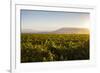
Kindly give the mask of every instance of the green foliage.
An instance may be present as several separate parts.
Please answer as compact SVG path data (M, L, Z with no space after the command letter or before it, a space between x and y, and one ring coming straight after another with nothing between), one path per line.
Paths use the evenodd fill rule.
M89 59L89 35L87 34L21 34L21 61L22 63L29 62L37 62L52 61L60 61L75 60L84 60Z

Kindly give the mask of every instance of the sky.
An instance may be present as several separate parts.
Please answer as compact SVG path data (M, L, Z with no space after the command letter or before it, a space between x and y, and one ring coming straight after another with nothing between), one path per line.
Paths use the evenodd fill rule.
M35 10L21 10L20 14L21 16L21 30L24 31L26 29L32 30L45 31L51 31L56 30L62 28L70 27L79 28L89 28L90 21L89 14L89 13L72 12L68 12L56 11L49 11Z

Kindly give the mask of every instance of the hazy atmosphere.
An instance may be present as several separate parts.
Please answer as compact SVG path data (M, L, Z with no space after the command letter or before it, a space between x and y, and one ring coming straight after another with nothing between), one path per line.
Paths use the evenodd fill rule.
M58 11L60 12L52 11L47 11L33 10L21 10L21 29L24 33L24 30L30 30L45 31L51 31L66 27L82 28L89 28L89 22L90 24L89 17L89 13L85 13L73 12L64 12Z

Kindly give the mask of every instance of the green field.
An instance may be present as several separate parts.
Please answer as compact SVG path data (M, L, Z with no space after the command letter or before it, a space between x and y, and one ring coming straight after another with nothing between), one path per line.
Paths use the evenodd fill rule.
M64 61L79 60L88 60L89 58L89 34L29 34L21 33L21 63L34 62L39 62L54 61Z

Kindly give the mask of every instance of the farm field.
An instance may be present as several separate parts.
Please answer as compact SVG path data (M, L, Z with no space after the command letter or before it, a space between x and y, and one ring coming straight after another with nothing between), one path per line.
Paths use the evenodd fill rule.
M56 61L67 61L71 60L69 61L74 60L89 60L89 49L90 51L89 44L89 34L39 34L25 33L21 33L21 63L34 62L41 62Z

